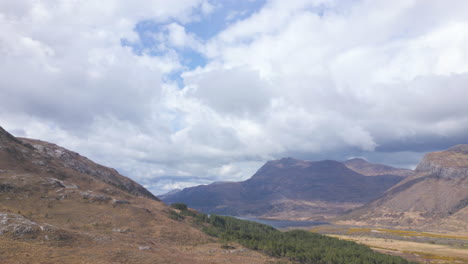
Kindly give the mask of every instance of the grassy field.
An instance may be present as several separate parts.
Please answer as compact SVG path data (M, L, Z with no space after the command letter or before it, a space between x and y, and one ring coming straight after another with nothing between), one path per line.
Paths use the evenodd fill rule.
M401 256L413 261L424 263L468 263L468 237L462 235L452 234L445 234L407 230L390 229L366 227L326 226L318 226L310 231L325 234L345 240L349 240L368 245L375 250L384 253Z

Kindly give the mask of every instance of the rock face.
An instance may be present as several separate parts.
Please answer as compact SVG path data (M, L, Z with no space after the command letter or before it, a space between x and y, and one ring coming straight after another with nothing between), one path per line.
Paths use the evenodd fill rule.
M314 219L321 220L332 217L370 201L380 196L389 188L401 181L404 177L396 175L374 175L374 177L368 177L350 169L340 162L329 160L315 162L299 160L291 158L284 158L279 160L269 161L263 166L249 179L242 182L220 183L187 188L174 194L165 196L163 200L168 203L177 202L187 203L191 207L205 212L231 215L265 217L288 219Z
M40 232L46 233L50 233L56 229L53 226L46 224L41 225L30 220L20 215L9 213L0 213L0 235L6 235L16 237L26 237L37 236Z
M427 154L423 159L418 165L415 172L422 173L427 173L433 176L448 179L455 179L465 177L468 175L468 145L458 145L448 149L447 151L443 152L436 152Z
M417 167L415 174L407 178L388 190L382 197L372 202L342 218L343 221L376 225L384 225L443 228L450 229L468 228L468 178L468 145L458 145L445 151L429 153L423 159Z

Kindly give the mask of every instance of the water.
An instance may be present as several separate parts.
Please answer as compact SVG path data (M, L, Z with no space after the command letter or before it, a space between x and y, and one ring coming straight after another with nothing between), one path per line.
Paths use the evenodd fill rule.
M282 220L262 219L258 218L240 217L235 217L239 219L252 221L271 226L275 228L279 228L298 227L307 227L311 226L328 224L330 224L326 222L312 221L298 221Z

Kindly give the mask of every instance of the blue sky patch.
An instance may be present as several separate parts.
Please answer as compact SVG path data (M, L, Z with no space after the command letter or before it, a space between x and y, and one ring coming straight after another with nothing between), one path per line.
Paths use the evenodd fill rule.
M227 0L213 3L215 5L215 9L213 12L202 19L185 25L187 31L193 33L203 40L209 40L235 21L246 18L259 11L264 5L267 0Z
M182 24L175 20L171 20L163 22L157 22L149 20L140 21L135 26L134 31L139 35L139 40L135 42L125 39L121 39L121 45L125 47L131 47L133 52L138 55L162 56L168 52L172 51L177 53L181 64L187 70L192 70L196 68L205 66L207 62L205 57L197 51L189 47L177 47L169 45L167 40L168 32L167 26L174 22L180 24L184 27L187 34L193 34L200 41L204 43L214 37L230 25L241 19L244 19L259 11L265 4L266 0L228 0L211 3L215 6L213 11L206 15L202 15L201 10L196 10L195 13L199 13L201 19L186 24ZM183 71L179 71L168 74L167 78L177 84L181 89L184 85L183 80L180 75Z

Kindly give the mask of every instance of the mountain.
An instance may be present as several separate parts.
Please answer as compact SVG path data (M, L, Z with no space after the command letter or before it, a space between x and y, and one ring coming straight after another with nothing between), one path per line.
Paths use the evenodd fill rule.
M142 186L128 178L121 175L115 170L98 164L76 153L53 144L42 141L15 137L0 127L0 263L15 263L159 263L266 263L274 259L254 251L241 251L228 254L220 249L221 245L218 240L203 233L195 220L193 211L182 216L162 202Z
M405 177L412 175L414 171L407 169L395 168L387 165L371 163L361 158L354 158L344 162L344 165L350 169L355 171L361 174L366 176L387 175L397 175Z
M160 199L163 199L168 196L173 195L181 191L183 189L174 189L170 191L161 195L158 195Z
M421 227L433 229L441 229L468 230L468 145L457 145L445 151L435 152L426 154L415 170L416 173L408 177L385 192L382 197L364 206L341 218L341 223L412 227Z
M158 201L159 199L142 186L126 177L122 176L114 169L97 164L87 158L66 149L50 143L38 140L23 138L17 138L27 145L32 146L41 156L41 158L33 160L33 163L47 167L47 163L54 164L57 166L70 169L80 173L90 175L104 182L135 195L140 196L144 196Z
M360 206L379 197L388 189L402 180L404 176L385 174L371 177L365 176L349 168L343 163L331 160L317 161L306 161L289 158L284 158L279 160L269 161L263 166L248 180L241 182L220 183L187 188L172 195L166 195L163 200L168 203L183 202L194 208L204 212L230 215L264 217L283 219L325 219L333 217L346 211Z

